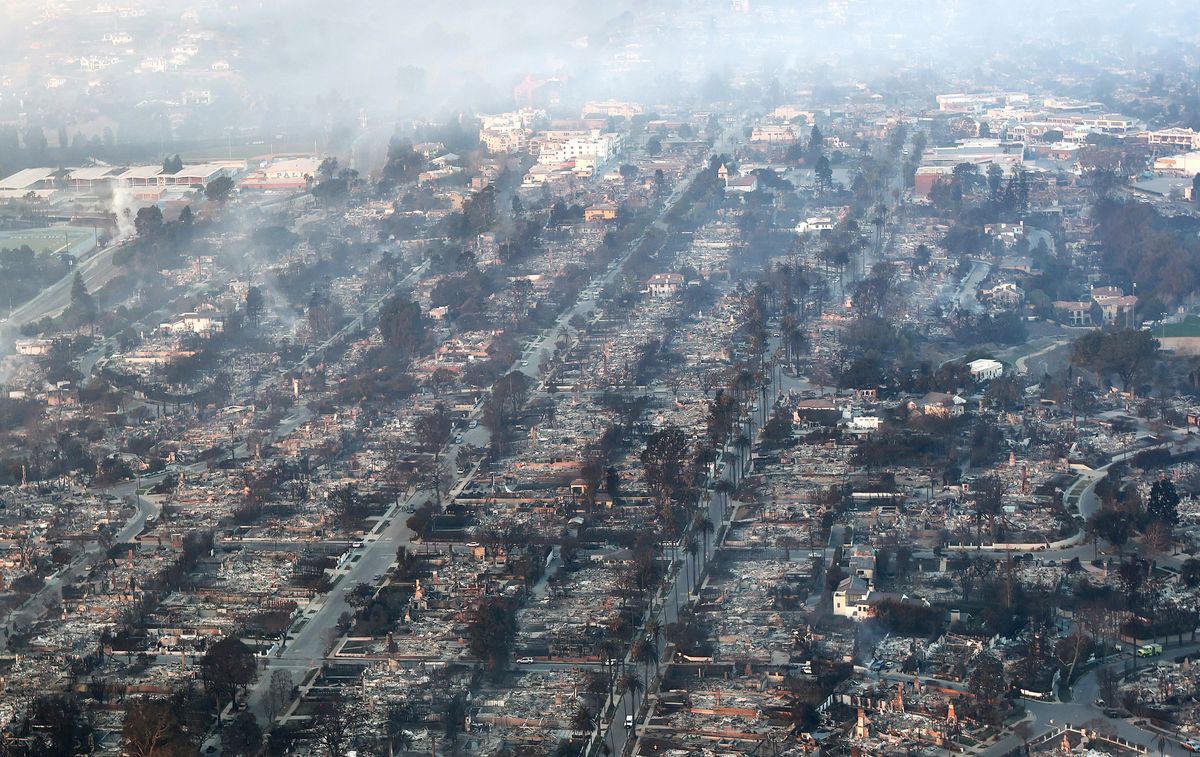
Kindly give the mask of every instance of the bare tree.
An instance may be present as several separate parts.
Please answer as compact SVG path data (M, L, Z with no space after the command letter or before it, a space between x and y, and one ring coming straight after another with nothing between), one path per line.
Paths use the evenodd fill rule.
M981 523L985 518L989 524L990 537L994 543L996 535L996 520L1003 511L1003 503L1004 497L1007 492L1007 485L999 476L990 474L979 478L973 482L972 487L974 498L977 538L977 544L981 545Z
M184 726L172 705L166 699L136 699L128 705L122 735L126 753L130 757L185 757L189 752L194 754L196 747L188 738Z
M1160 520L1154 520L1147 525L1141 537L1141 543L1144 555L1151 560L1155 559L1170 550L1172 542L1172 530L1170 526Z
M285 706L291 701L294 684L291 674L283 670L275 670L272 674L270 679L267 697L269 719L273 721L282 711Z

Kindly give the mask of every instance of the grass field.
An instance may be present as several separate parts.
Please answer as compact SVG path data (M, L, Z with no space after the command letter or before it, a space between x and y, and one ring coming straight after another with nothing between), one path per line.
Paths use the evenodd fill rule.
M92 241L94 237L93 228L65 227L0 231L0 249L28 246L36 253L40 254L62 250L66 247Z

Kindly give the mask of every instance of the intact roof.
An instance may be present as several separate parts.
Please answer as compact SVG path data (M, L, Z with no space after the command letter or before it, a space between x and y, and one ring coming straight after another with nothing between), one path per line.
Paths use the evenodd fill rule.
M211 163L205 163L186 166L174 174L165 174L164 177L174 178L176 183L180 183L180 180L190 180L196 182L205 182L210 180L223 172L227 167L226 165Z
M284 171L302 171L315 172L322 161L316 158L301 157L277 161L270 164L264 169L269 172Z
M979 358L968 363L968 366L973 369L977 369L1002 367L1002 362L988 358Z
M87 167L72 169L69 175L70 180L87 181L92 181L112 176L118 175L123 169L110 166L94 166L92 167Z
M28 168L17 172L0 181L0 189L10 189L14 190L27 189L38 182L48 178L56 172L56 168L41 167L37 168Z
M149 165L147 166L139 166L131 167L118 176L122 179L133 179L137 178L146 179L152 178L158 175L162 172L162 167L157 165Z

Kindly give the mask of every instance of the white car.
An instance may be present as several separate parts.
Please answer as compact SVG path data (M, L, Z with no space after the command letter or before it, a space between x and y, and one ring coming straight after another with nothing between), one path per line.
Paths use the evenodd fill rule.
M516 664L533 664L534 662L533 657L524 657L516 660Z

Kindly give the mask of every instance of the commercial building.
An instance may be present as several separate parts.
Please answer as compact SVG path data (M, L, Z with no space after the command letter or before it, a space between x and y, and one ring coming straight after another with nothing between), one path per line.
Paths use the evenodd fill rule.
M1191 151L1200 150L1200 132L1187 128L1176 127L1154 131L1145 132L1144 136L1149 145L1167 145L1184 148Z
M1154 170L1168 172L1186 175L1194 175L1200 172L1200 151L1192 151L1190 152L1157 158L1154 164Z

